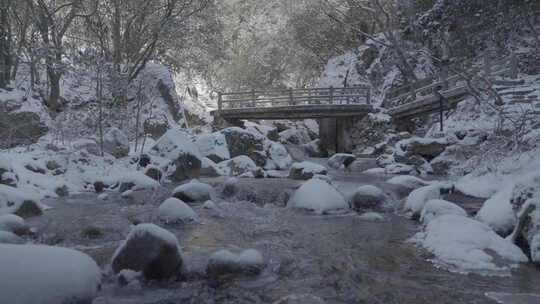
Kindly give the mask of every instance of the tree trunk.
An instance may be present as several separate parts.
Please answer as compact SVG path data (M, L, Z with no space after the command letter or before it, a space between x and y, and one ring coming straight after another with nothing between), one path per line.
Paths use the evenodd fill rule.
M9 83L11 79L12 60L11 47L11 27L9 19L8 12L10 5L11 0L0 0L0 88L6 88Z
M47 104L50 109L55 112L61 112L60 94L61 90L60 91L60 86L61 74L54 71L52 67L48 67L47 70L49 81L50 90L49 97L47 101Z

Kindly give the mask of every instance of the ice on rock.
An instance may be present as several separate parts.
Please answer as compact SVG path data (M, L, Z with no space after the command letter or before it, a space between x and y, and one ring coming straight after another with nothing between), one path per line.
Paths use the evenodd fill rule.
M31 216L38 215L42 214L44 207L40 202L39 196L29 193L23 189L10 187L11 186L0 185L0 214L13 213L23 217L27 216Z
M343 168L351 163L356 159L355 155L351 154L341 153L337 153L332 156L327 162L329 167L335 169L339 169Z
M368 212L360 215L359 218L366 221L379 222L384 220L384 216L379 213L375 212Z
M168 224L197 221L197 216L193 209L184 202L176 198L169 198L160 205L158 209L158 218Z
M93 260L85 254L74 250L57 247L30 245L0 245L0 267L1 271L0 280L0 303L34 304L39 303L91 303L96 296L101 280L101 270Z
M527 258L520 249L508 240L502 238L494 232L491 228L484 224L475 220L463 216L455 215L444 215L434 219L426 226L424 231L418 233L413 237L412 241L435 255L435 262L452 270L467 273L473 271L497 275L506 275L511 268L516 267L518 262L527 262Z
M467 215L466 211L462 208L454 203L443 200L438 199L434 199L427 202L422 210L420 220L422 223L427 224L434 219L440 216L450 214L462 216L466 217Z
M328 183L322 180L314 178L304 183L294 194L288 202L287 206L290 208L304 209L312 211L318 214L322 214L326 212L335 210L348 209L349 205L341 193Z

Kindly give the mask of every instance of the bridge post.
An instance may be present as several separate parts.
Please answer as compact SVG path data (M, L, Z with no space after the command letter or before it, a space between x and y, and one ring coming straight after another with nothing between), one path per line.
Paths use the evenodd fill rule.
M371 103L371 88L367 88L366 93L366 102L369 106Z
M333 100L334 88L331 86L329 89L329 104L333 104Z
M294 104L294 101L293 90L291 87L289 90L289 101L291 106L295 105Z
M514 54L512 54L510 58L510 78L515 79L518 77L519 64L517 56Z
M221 113L222 109L222 92L218 92L218 112Z
M251 91L252 105L252 107L256 107L256 98L255 91L253 88Z

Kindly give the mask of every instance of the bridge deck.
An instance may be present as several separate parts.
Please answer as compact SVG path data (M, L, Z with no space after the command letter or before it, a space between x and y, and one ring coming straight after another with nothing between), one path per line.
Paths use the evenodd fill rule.
M309 119L328 118L341 117L362 116L374 111L373 107L371 105L363 104L345 104L341 105L331 104L332 105L307 105L285 106L281 106L261 108L246 108L224 109L220 111L214 111L210 114L214 115L218 114L225 119L264 119L268 120L291 119Z

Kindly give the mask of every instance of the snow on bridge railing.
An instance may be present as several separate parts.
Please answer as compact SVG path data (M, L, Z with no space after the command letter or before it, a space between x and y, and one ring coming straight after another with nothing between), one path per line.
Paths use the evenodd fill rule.
M332 88L290 89L279 89L258 91L256 90L240 92L218 93L218 107L219 111L226 109L264 108L294 106L317 105L336 105L359 104L371 104L370 88L366 86L354 86L356 87L338 88Z
M419 97L423 97L431 95L440 90L448 90L464 84L465 79L464 75L469 74L478 74L482 72L483 76L491 77L505 74L516 79L518 72L518 61L516 55L510 55L499 60L495 60L487 56L484 57L483 63L479 65L472 61L465 62L463 61L459 64L465 68L450 68L444 69L438 74L427 78L421 79L415 82L403 85L395 89L389 91L386 95L388 102L384 103L390 108L414 102ZM466 71L463 73L460 71Z

